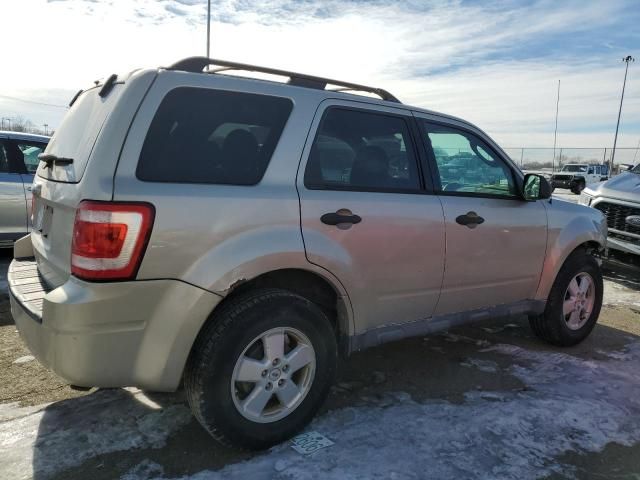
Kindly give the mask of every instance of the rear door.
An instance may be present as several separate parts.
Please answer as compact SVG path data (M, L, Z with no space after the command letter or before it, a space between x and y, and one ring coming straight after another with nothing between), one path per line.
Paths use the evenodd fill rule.
M481 133L456 123L429 116L417 118L434 174L433 180L444 209L446 236L446 265L441 297L436 314L443 314L480 309L503 304L509 304L533 298L538 284L546 251L547 233L546 211L541 201L531 202L524 201L519 194L521 175L515 166L499 153ZM449 168L464 160L464 169Z
M301 223L306 252L309 261L328 270L340 279L349 295L354 311L356 334L384 325L409 322L430 317L439 297L444 265L444 228L442 207L438 198L429 194L422 177L411 116L404 110L377 106L371 107L363 103L330 100L321 104L313 124L297 180L301 204Z
M15 240L26 233L27 229L27 210L25 193L20 165L16 161L15 156L11 155L11 143L6 139L0 139L0 245L9 245Z

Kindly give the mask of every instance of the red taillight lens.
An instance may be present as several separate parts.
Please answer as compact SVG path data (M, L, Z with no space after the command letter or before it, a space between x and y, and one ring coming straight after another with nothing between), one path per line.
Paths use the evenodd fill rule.
M71 271L74 276L87 280L126 280L135 277L150 235L155 211L151 204L84 201L80 204L75 216L72 246Z

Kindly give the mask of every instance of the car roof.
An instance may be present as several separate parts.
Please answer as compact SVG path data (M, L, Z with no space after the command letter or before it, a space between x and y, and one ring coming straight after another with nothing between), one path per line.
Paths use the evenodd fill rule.
M22 132L6 131L0 131L0 138L6 138L20 140L28 140L41 142L48 143L51 137L42 135Z

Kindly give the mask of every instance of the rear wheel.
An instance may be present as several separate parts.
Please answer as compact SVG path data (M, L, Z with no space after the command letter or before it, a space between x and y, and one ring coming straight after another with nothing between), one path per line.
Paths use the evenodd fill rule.
M284 290L269 289L250 292L231 300L216 313L199 336L186 368L185 387L192 411L201 424L217 439L224 443L252 449L266 448L290 438L310 421L324 401L335 374L337 357L336 337L328 318L320 308L305 298Z
M585 251L581 250L571 254L559 272L550 293L545 310L542 315L530 317L530 324L535 334L541 338L555 345L562 346L572 346L584 340L592 331L597 321L601 309L603 292L603 282L600 267L594 258Z

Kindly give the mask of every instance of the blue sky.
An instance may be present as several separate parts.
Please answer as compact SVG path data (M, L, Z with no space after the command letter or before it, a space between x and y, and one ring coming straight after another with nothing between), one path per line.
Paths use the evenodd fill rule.
M385 87L406 103L461 116L479 125L505 147L529 146L552 147L557 81L562 79L558 143L564 147L608 147L612 145L624 68L621 57L631 54L639 60L630 66L619 145L636 148L640 134L640 1L546 1L465 1L445 0L392 2L381 0L256 0L213 0L212 56L306 72ZM205 53L206 0L2 0L3 37L21 39L8 53L4 70L0 78L0 116L24 116L39 124L58 125L65 109L11 100L6 96L64 106L75 91L97 78L143 66L167 65L181 57Z

